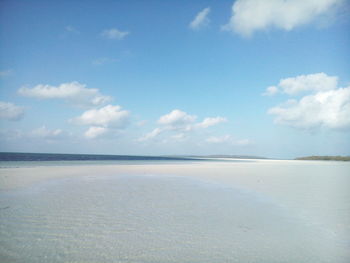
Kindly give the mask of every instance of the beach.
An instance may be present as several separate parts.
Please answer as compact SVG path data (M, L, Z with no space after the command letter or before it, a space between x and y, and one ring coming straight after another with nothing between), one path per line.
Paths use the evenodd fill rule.
M129 162L125 164L101 164L95 163L87 165L83 162L72 165L60 162L47 165L43 162L32 166L4 167L0 169L0 262L348 262L350 258L350 203L350 175L350 164L346 162L278 160L224 160L173 162Z

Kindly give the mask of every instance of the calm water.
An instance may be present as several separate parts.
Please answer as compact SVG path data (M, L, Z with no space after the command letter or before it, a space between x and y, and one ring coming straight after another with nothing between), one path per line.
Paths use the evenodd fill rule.
M187 163L194 162L208 161L225 162L252 162L255 160L224 160L214 159L212 160L204 158L186 157L148 156L113 155L100 155L78 154L61 154L39 153L14 153L0 152L0 168L30 167L41 166L69 166L92 165L126 165L131 164L138 165L150 164L148 165L161 164L173 164L187 162Z
M28 167L49 166L83 166L92 165L90 166L103 165L148 165L167 164L186 163L197 162L197 160L179 160L174 160L81 160L73 161L75 160L67 161L0 161L0 168L23 168Z
M58 179L43 182L24 189L0 192L0 262L196 262L348 262L347 250L349 246L320 227L291 213L276 201L258 193L251 193L239 189L182 177L160 176L119 176L87 175L86 177Z
M63 154L41 153L24 153L4 152L0 152L0 161L38 161L42 162L49 161L177 161L196 160L200 159L185 157L177 157L155 156L144 156L122 155L107 155L85 154Z
M169 163L201 161L201 159L180 157L149 156L139 156L117 155L100 155L78 154L58 154L36 153L14 153L0 152L0 168L30 167L41 166L68 166L91 165L112 165L119 164L117 165L140 164L156 164L160 163L164 164Z

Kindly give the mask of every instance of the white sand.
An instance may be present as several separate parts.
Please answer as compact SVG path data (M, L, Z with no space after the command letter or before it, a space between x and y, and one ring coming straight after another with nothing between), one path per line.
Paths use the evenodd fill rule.
M14 262L45 262L45 256L51 262L74 261L87 261L84 257L95 246L97 255L91 262L125 262L347 262L350 258L348 251L350 243L350 190L350 164L339 162L258 160L243 162L208 162L130 165L48 166L24 168L0 168L0 193L5 197L0 202L1 235L0 241L4 248L0 253L0 258ZM22 238L17 229L30 229ZM71 236L62 229L75 230L75 236ZM40 250L40 239L48 246ZM112 237L108 234L114 231L120 234ZM91 231L91 238L87 238L86 231ZM60 213L66 215L60 219L56 219ZM23 253L31 255L25 261ZM82 247L76 247L80 239Z

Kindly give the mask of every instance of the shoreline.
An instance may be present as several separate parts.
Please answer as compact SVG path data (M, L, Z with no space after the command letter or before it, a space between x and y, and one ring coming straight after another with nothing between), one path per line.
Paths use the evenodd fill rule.
M158 161L154 162L150 161L125 161L116 163L109 161L104 162L74 161L66 161L20 162L20 166L0 167L0 190L6 190L29 186L34 183L41 181L50 179L80 176L84 176L88 174L102 174L111 176L116 175L148 175L164 175L185 176L227 182L231 181L226 179L235 179L235 183L241 181L238 179L260 178L264 178L263 173L270 174L267 178L281 174L285 178L293 174L287 171L288 166L296 167L307 167L312 170L312 166L315 171L320 171L319 166L327 168L334 166L348 167L350 171L350 163L345 162L312 160L307 162L303 160L278 160L266 159L262 160L240 159L229 159L223 158L219 160L215 159L211 159L207 161ZM257 168L261 169L261 174L256 174L253 170ZM228 169L235 173L228 177ZM221 169L221 175L216 173L216 169ZM285 165L286 171L281 171ZM249 175L249 177L244 178L245 175ZM18 162L13 162L14 165Z

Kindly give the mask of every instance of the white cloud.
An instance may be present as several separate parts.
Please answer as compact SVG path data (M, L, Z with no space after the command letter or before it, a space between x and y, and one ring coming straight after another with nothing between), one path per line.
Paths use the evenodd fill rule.
M210 22L208 16L210 12L210 8L208 7L206 8L205 8L197 14L193 21L191 21L190 25L189 23L189 27L194 30L197 30L206 27Z
M317 74L302 75L292 78L282 79L279 84L279 88L283 90L283 92L291 95L297 94L301 92L308 91L323 91L332 90L337 88L338 78L335 76L329 76L324 73L315 73Z
M213 136L206 139L206 142L216 144L223 144L223 143L232 145L241 146L250 145L253 143L252 141L248 139L244 139L236 140L233 136L229 135L224 135L222 136Z
M15 104L8 102L4 102L0 101L0 119L4 119L14 121L20 120L23 117L24 113L24 108L19 106L16 106Z
M137 141L142 142L147 141L153 139L157 137L162 133L168 130L167 128L162 127L160 128L158 127L153 130L145 135L137 139ZM186 138L186 134L183 132L170 136L171 139L177 141L182 141ZM165 143L169 141L170 140L164 139L160 141L164 143Z
M102 127L93 126L91 127L84 133L85 137L89 139L93 139L97 137L101 136L105 134L109 131L108 128Z
M114 39L121 40L126 37L126 36L130 34L129 32L125 31L124 32L119 30L115 28L110 28L112 29L107 29L102 32L101 35L106 38L110 39Z
M164 131L163 129L159 128L155 128L155 129L143 136L138 139L138 141L146 141L153 138L157 137L158 135Z
M154 129L154 130L140 138L139 137L139 141L145 141L154 138L167 131L173 131L180 132L180 134L198 129L205 129L211 126L213 126L223 122L227 122L227 119L219 116L215 117L209 117L205 118L202 122L196 123L197 116L187 114L187 113L177 109L175 109L169 113L160 117L158 122L161 126ZM181 138L176 138L179 139Z
M219 116L217 117L210 117L206 118L201 122L195 125L197 126L194 127L203 128L208 128L208 127L216 125L220 123L227 122L227 119Z
M74 82L61 84L58 86L44 85L40 84L32 88L23 87L18 90L18 94L23 95L21 96L31 97L39 99L63 99L73 104L80 106L99 106L106 103L111 100L111 97L100 94L99 89L92 89L86 88L86 85L75 81Z
M331 129L346 129L350 128L350 87L342 88L326 91L320 91L315 94L305 96L298 101L294 100L291 100L286 103L276 107L269 109L268 113L276 116L275 121L276 123L291 126L297 128L308 129L325 127Z
M223 122L227 122L227 119L219 116L215 117L209 117L205 118L202 122L196 123L195 122L197 118L197 116L187 114L187 113L177 109L175 109L168 114L161 116L159 120L158 121L159 124L163 125L165 131L166 130L173 130L190 131L194 129L203 128L208 128L208 127L216 125Z
M300 75L296 77L285 78L280 80L278 85L274 86L268 87L263 95L271 96L276 94L280 92L290 95L295 95L303 92L307 92L314 91L314 92L323 91L333 90L337 88L338 82L338 77L334 76L329 76L324 73L316 73L314 74L304 75Z
M51 130L49 129L44 126L43 126L39 128L32 131L31 131L30 135L31 137L42 138L50 140L53 140L62 138L64 135L62 130L61 129L57 129Z
M268 87L264 93L261 95L266 96L272 96L278 93L279 91L279 89L275 86L272 86Z
M228 24L222 27L225 30L236 32L244 36L251 36L255 31L267 29L271 27L277 28L289 31L297 27L311 22L321 15L326 15L333 9L338 7L343 0L236 0L232 7L232 15Z
M194 123L197 117L196 116L187 114L187 113L177 109L175 109L168 114L161 116L159 120L158 121L159 124L168 126L169 128L174 129L188 129L191 127L190 124Z
M70 121L74 123L80 125L84 125L102 127L124 128L128 120L130 115L129 111L122 110L120 106L107 105L107 106L97 109L93 109L85 111L82 115Z

